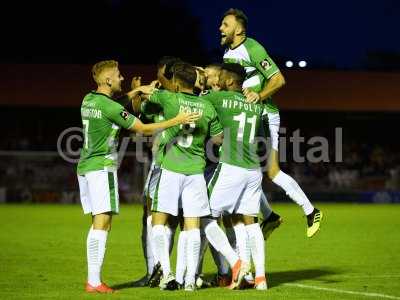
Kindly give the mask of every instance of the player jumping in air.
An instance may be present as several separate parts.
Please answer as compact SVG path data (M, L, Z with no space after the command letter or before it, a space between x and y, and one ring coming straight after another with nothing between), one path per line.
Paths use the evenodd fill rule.
M269 155L267 169L268 176L274 183L283 188L287 195L302 208L304 213L307 217L307 236L311 237L318 232L323 214L313 206L298 184L292 177L280 170L279 163L279 155L278 151L280 119L278 107L272 101L271 96L281 88L285 83L283 76L276 65L266 52L263 46L253 39L246 36L247 24L248 20L245 14L241 10L235 9L229 9L223 16L222 22L219 29L221 34L221 45L227 47L226 51L223 58L225 62L232 62L241 64L246 70L246 79L243 84L244 93L249 102L265 102L269 130L272 142L272 150ZM279 216L271 212L269 217L266 218L262 224L264 231L269 231L279 225Z

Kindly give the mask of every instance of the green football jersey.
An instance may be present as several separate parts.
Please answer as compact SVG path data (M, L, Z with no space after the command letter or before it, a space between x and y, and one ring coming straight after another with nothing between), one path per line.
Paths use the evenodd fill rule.
M151 96L149 101L160 104L163 108L165 120L173 118L181 111L200 113L201 117L195 123L177 126L165 130L164 138L161 139L159 152L157 156L157 160L161 165L161 167L171 171L188 175L204 173L205 163L205 140L207 136L215 136L222 133L222 127L218 120L217 114L212 104L198 96L192 94L182 93L175 93L164 90L157 90Z
M84 141L77 169L79 176L91 171L107 169L114 170L117 166L118 158L117 153L118 139L118 135L121 127L128 129L132 127L135 121L135 117L127 112L122 106L106 95L94 92L91 92L84 97L81 107L81 113L84 135Z
M204 98L212 103L216 110L220 121L224 129L224 139L220 153L220 161L233 165L248 169L258 168L260 165L260 160L257 153L258 145L256 137L260 126L264 105L259 103L247 103L244 95L240 92L226 91L219 91L217 92L209 92Z
M141 105L141 118L143 117L145 119L144 122L149 122L156 123L164 121L163 110L161 106L159 104L148 101L144 101ZM160 141L163 135L164 137L165 135L165 130L158 132L153 136L152 149L153 161L158 165L156 158L159 148Z
M229 63L237 63L243 66L246 71L246 79L243 84L243 88L249 88L256 92L260 92L263 88L268 80L275 74L279 72L278 67L270 57L263 46L253 39L247 37L244 42L233 49L228 48L223 57L224 62ZM271 96L266 103L266 108L268 112L273 113L279 112L277 105L272 102Z

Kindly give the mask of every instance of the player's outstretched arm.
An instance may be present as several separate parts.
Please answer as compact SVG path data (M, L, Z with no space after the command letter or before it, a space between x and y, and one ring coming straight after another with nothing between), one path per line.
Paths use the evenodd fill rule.
M201 117L198 113L191 113L181 112L175 117L166 121L161 122L157 123L144 124L138 119L136 119L133 125L130 129L132 131L141 133L145 135L151 135L156 132L171 127L178 125L183 124L193 123Z
M141 77L137 76L138 77L133 77L131 84L131 91L126 94L125 97L127 97L131 103L131 104L133 111L136 115L140 113L140 108L142 100L142 96L146 94L152 93L154 90L154 85L145 85L141 86Z
M126 94L131 100L137 96L137 95L144 94L152 94L155 88L153 85L144 85L142 86L136 87Z
M254 92L249 89L244 89L243 92L246 97L246 100L251 103L253 103L259 101L263 101L267 99L279 90L285 83L285 79L281 72L278 72L272 76L267 82L263 89L258 93Z

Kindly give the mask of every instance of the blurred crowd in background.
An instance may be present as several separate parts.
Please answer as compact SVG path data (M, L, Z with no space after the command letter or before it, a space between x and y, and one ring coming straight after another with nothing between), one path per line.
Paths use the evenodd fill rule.
M280 137L286 137L286 153L287 161L281 164L281 168L293 176L306 192L333 192L400 191L400 147L391 130L384 130L390 125L381 120L393 119L395 116L377 118L373 115L361 122L356 122L351 118L346 121L331 113L305 112L281 112L282 120L287 134ZM2 124L6 129L0 142L0 202L2 197L1 188L7 195L7 201L29 201L49 202L58 201L70 203L79 200L77 192L78 188L75 170L76 165L63 160L57 152L57 139L63 130L72 126L80 127L79 115L75 109L69 109L63 113L39 112L33 116L26 110L19 112L26 115L26 121L12 127L5 120L5 114L11 116L15 113L3 112ZM123 158L119 172L119 182L121 199L128 202L139 201L151 158L150 150L145 148L144 157L148 158L147 163L139 162L135 157L135 143L130 143L127 155ZM329 141L329 162L295 162L290 136L299 129L306 142L313 136L323 136ZM264 182L267 191L278 192L278 187L269 183L266 175ZM335 148L338 141L342 143L341 161L334 161L337 156ZM303 143L300 148L300 153L303 157L311 146ZM335 126L341 126L343 135L336 141ZM77 150L80 146L78 141L74 146ZM43 116L54 115L50 120ZM374 134L371 139L373 130L381 134ZM325 126L320 126L322 118ZM280 146L281 151L285 148Z

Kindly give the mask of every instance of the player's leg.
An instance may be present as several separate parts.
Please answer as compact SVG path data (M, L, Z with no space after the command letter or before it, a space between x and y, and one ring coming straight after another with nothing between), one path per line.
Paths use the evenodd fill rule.
M265 248L263 236L259 223L256 220L260 206L260 198L262 191L261 187L262 177L262 173L260 169L254 170L247 170L247 184L241 198L236 212L241 215L248 238L249 246L255 267L255 288L260 289L267 289L265 274Z
M245 227L248 237L249 247L255 268L255 275L254 286L256 289L263 290L267 289L267 281L265 275L265 245L263 235L259 224L254 216L242 216L245 223Z
M165 224L167 223L168 215L178 216L178 203L181 187L181 183L184 175L162 169L157 183L153 201L152 204L152 239L154 243L155 253L161 264L163 272L163 277L160 282L160 289L176 289L177 285L173 274L171 270L169 255L169 245L166 231L165 230Z
M152 273L155 265L154 258L152 251L151 243L149 239L151 232L151 218L149 223L148 217L152 218L151 217L151 212L149 215L149 187L154 167L154 162L152 162L145 182L142 197L143 204L142 227L142 232L141 237L143 254L145 259L146 265L146 270L147 270L146 274L139 282L144 284L139 284L144 286L148 284L148 279Z
M187 238L186 255L186 267L185 286L185 290L192 291L195 289L195 277L199 261L201 243L200 238L200 218L210 214L210 210L208 200L206 183L203 174L195 175L186 176L183 187L181 197L185 223L185 229Z
M185 217L186 246L186 254L185 252L186 264L185 286L185 290L190 291L194 291L196 286L195 283L196 279L195 277L199 261L200 249L200 232L199 228L200 224L200 221L198 217Z
M275 229L279 227L283 220L280 215L277 214L273 211L268 202L266 194L262 190L260 201L260 210L263 216L263 220L260 225L262 229L264 240L267 240L268 238Z
M152 288L159 286L159 283L162 276L162 271L160 262L157 256L157 254L155 250L156 249L154 241L152 238L152 215L151 215L147 217L147 255L149 255L150 256L149 261L153 260L154 264L152 271L148 277L147 278L147 285Z
M186 271L186 267L187 267L186 263L187 257L186 259L187 239L187 233L184 226L184 220L183 215L182 202L180 198L179 205L179 211L178 215L177 222L180 226L180 233L178 239L177 247L176 270L176 280L179 285L180 285L179 288L182 288L184 283L184 279Z
M148 210L147 213L147 239L146 246L147 254L146 252L147 259L147 263L149 267L150 273L147 275L148 279L147 283L150 287L154 287L158 286L162 275L161 265L157 256L155 252L155 247L154 242L152 238L152 214L151 210L152 204L152 199L154 199L155 192L161 170L161 168L153 162L149 173L147 185L146 204Z
M151 212L149 215L149 209L147 204L148 194L146 190L143 193L143 202L142 225L142 229L141 236L143 256L144 256L146 265L146 273L143 277L133 283L136 286L145 286L149 285L149 280L154 270L157 261L155 261L153 252L152 248L151 235L151 231L152 227L151 222Z
M209 248L214 261L217 267L218 272L215 279L215 285L221 287L225 287L229 285L231 281L231 277L229 274L229 265L223 255L219 252L210 244L209 243Z
M108 234L111 228L111 224L112 214L117 214L119 211L119 201L117 176L116 172L111 172L103 170L88 172L85 176L85 181L80 180L80 187L86 186L92 213L92 226L87 237L87 250L88 272L88 283L86 289L89 292L111 292L114 291L101 282L101 270L103 263L105 253Z
M197 288L208 287L210 287L214 284L204 278L203 269L204 259L207 248L209 245L204 229L206 224L206 222L204 222L204 218L200 218L200 252L199 261L196 272L196 284Z
M236 248L240 259L245 263L250 265L251 261L251 257L250 250L248 246L248 238L245 226L243 219L241 215L233 214L231 217L234 232L236 240Z
M208 186L209 196L210 194L210 205L212 214L214 218L219 218L224 210L232 213L241 194L244 183L241 179L241 175L236 173L240 171L239 168L222 163L220 163L214 174L214 175ZM210 220L209 224L205 228L205 232L211 245L225 257L232 269L232 281L231 288L237 288L243 278L244 274L249 271L249 266L240 260L239 257L232 248L224 231L220 228L215 220Z
M232 281L230 286L231 290L237 288L240 284L244 276L249 270L249 266L242 262L237 254L234 250L230 245L225 233L219 226L215 218L210 218L208 223L205 228L205 232L208 240L213 247L224 256L228 263L232 271Z
M186 271L186 257L187 237L186 232L184 226L184 218L183 216L182 201L180 197L179 202L179 206L178 217L174 218L175 228L179 223L180 229L180 233L178 239L177 247L176 268L176 280L179 285L179 289L183 287L185 273ZM170 255L172 250L172 247L170 247Z
M235 238L235 246L236 246L235 250L238 254L240 259L246 263L251 269L251 252L250 250L248 236L245 225L242 215L232 214L231 217L231 225L234 232ZM254 287L254 277L251 271L245 274L244 279L241 285L241 289L242 288ZM225 220L225 224L227 223Z
M279 140L279 134L280 120L279 113L268 113L268 119L272 145L268 161L268 175L271 180L285 191L288 196L302 208L304 213L307 217L307 236L310 237L314 235L319 229L320 221L322 218L322 214L319 210L315 209L303 191L297 183L292 177L280 170L279 163L279 154L278 150Z
M154 248L154 252L158 258L160 263L163 274L162 278L160 281L159 285L161 289L175 289L173 285L170 287L169 283L174 281L175 279L171 269L169 253L169 245L166 231L165 230L165 225L167 221L168 217L167 213L153 211L152 216L152 237Z
M173 248L174 244L174 240L176 229L179 223L179 212L177 217L174 216L170 216L168 219L165 230L167 235L168 246L169 252L171 255Z
M226 213L223 213L222 217L222 221L224 226L227 237L233 249L237 252L236 237L232 222L231 215Z
M229 285L230 281L229 271L229 267L225 259L220 252L217 251L213 246L209 244L205 232L205 227L208 223L204 221L204 218L202 218L201 223L201 238L202 248L206 243L208 244L215 264L216 264L218 271L216 278L216 284L219 286L225 286ZM208 186L214 174L217 167L218 167L218 163L210 163L205 167L204 177ZM203 264L203 260L201 256L200 258L199 269ZM200 255L204 255L205 251L201 251ZM198 270L198 273L201 273L200 270ZM217 220L220 221L220 219Z
M182 286L184 283L184 278L186 270L186 263L187 257L186 259L187 245L187 234L186 230L181 230L181 231L178 238L177 248L177 252L176 273L176 281Z
M103 263L105 253L106 249L106 245L108 234L111 228L111 222L112 218L111 213L101 213L93 216L93 223L92 227L89 232L87 238L87 249L88 271L88 282L86 288L86 292L97 292L106 293L113 292L113 290L104 284L101 280L101 271Z

